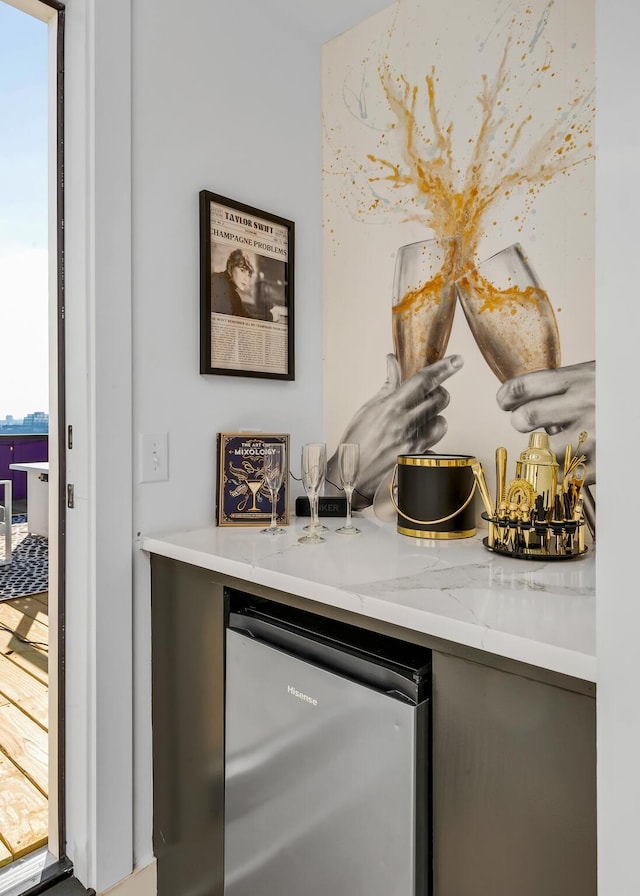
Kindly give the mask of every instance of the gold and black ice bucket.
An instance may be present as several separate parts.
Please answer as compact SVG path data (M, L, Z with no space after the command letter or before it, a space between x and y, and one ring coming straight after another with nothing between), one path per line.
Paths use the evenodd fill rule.
M397 489L392 479L391 488L392 498L397 514L397 531L401 534L423 538L448 539L472 537L476 532L475 492L476 482L472 465L477 464L476 457L464 455L399 455L397 459Z

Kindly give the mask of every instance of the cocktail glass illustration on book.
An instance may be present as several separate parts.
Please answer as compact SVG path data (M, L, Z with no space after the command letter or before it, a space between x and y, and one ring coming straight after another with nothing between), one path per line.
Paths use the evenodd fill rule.
M263 485L263 478L253 479L246 478L246 484L252 496L252 502L251 507L248 508L249 512L258 511L259 509L257 506L256 501L257 495Z
M352 496L359 476L360 456L360 445L355 443L341 443L338 448L338 465L341 484L347 499L346 523L335 531L342 535L348 535L359 534L361 530L354 526L352 520Z
M286 532L285 527L279 527L276 523L278 494L282 485L286 464L286 449L284 444L269 444L265 449L265 453L261 470L264 486L269 493L271 504L271 521L269 526L261 530L262 534L273 535L280 535Z
M318 498L324 483L326 472L326 445L322 443L308 443L302 446L301 461L301 475L304 488L310 503L311 521L307 534L299 538L300 544L317 544L326 541L318 532L319 523L318 512Z
M560 341L556 319L549 299L520 244L516 243L492 256L466 273L456 281L457 295L474 338L483 356L491 369L502 382L525 373L560 366Z
M444 357L452 328L456 303L456 292L454 282L457 275L458 239L453 238L431 239L417 242L400 247L397 252L395 266L392 299L392 318L393 340L403 382L424 367Z

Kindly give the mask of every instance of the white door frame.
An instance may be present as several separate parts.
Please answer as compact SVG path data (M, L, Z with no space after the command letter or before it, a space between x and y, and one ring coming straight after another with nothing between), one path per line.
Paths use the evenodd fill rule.
M73 426L73 448L66 451L67 483L74 486L74 508L67 510L66 635L66 819L67 853L81 882L101 893L129 875L133 869L132 492L131 175L131 0L67 0L65 38L65 113L66 423Z

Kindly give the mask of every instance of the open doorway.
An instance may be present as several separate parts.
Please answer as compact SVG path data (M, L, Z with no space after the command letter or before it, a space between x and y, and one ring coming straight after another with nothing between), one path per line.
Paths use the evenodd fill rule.
M20 892L55 875L62 851L61 723L62 598L60 553L64 534L58 510L58 435L64 415L58 398L59 361L63 356L61 318L62 300L62 63L63 5L55 0L0 0L0 307L0 357L0 482L0 518L11 527L0 553L0 894Z

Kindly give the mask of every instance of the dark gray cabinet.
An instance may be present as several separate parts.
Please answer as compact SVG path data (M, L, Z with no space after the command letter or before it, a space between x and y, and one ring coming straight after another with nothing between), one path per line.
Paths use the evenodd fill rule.
M224 705L224 635L228 610L224 588L230 586L433 648L433 866L435 896L596 896L595 693L594 685L309 602L295 596L152 555L152 668L153 672L154 850L158 863L158 896L223 896Z
M595 701L593 695L550 683L435 651L433 655L434 880L436 896L596 896L596 760Z
M158 870L158 896L217 896L223 892L224 700L224 647L225 609L222 589L205 570L154 557L152 563L152 711L153 733L153 842Z

